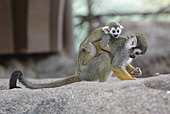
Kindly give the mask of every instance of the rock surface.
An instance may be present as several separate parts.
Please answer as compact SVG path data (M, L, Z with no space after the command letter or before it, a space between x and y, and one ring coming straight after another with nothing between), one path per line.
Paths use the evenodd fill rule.
M8 113L13 114L22 114L20 113L29 114L44 114L42 113L51 114L97 114L137 114L135 113L142 114L170 114L170 74L166 74L168 75L163 75L135 80L125 81L120 81L118 78L114 77L108 82L103 83L95 82L80 82L56 88L50 88L33 90L26 88L19 84L23 89L16 89L8 90L8 81L10 80L4 79L0 79L0 113L4 114ZM48 82L53 81L58 79L43 79L39 80L31 80L37 82Z

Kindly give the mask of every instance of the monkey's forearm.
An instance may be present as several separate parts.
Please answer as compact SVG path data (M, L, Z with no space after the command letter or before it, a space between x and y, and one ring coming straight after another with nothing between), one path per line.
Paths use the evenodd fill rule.
M117 76L119 79L124 80L136 80L136 78L132 78L130 74L124 69L117 68L113 68L112 70L115 76Z

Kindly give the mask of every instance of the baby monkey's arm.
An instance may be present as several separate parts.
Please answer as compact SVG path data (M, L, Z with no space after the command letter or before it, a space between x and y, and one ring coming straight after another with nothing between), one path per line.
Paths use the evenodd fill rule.
M101 44L101 49L102 49L111 53L111 50L109 46L109 43L111 39L111 36L109 35L103 35L101 42L100 46Z

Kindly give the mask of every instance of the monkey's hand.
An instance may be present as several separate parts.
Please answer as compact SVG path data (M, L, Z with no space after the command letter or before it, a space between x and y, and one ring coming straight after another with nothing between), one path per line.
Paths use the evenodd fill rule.
M84 61L83 66L84 64L84 66L88 64L88 61Z
M136 76L136 77L141 75L142 73L141 69L138 67L133 67L132 65L128 64L126 67L127 72L132 76Z
M138 67L136 67L132 72L131 70L130 75L135 76L140 76L142 73L141 69Z

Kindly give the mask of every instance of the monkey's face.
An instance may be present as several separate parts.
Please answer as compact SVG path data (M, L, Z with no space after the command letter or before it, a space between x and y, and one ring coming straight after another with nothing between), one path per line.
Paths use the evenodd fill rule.
M126 47L127 48L129 49L129 57L131 58L135 58L141 55L142 54L142 50L138 47L137 46L137 42L138 44L136 36L133 36L127 40Z
M138 48L132 48L129 55L130 58L135 58L141 55L142 55L142 50Z
M112 27L109 33L111 33L109 34L115 38L118 38L120 35L122 31L123 30L119 27Z
M103 30L105 34L109 34L110 35L114 38L118 38L120 35L122 31L122 30L124 27L117 22L111 22L107 24L105 25L107 26L102 27L102 31Z

